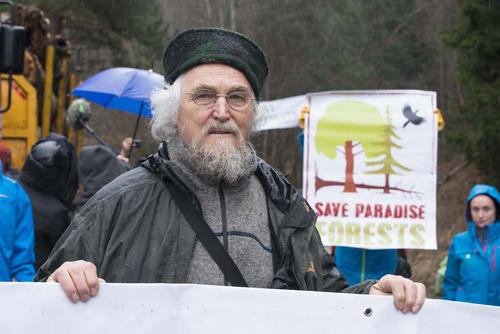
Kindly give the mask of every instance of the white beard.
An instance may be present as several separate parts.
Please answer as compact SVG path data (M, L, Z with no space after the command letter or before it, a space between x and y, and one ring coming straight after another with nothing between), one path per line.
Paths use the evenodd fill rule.
M195 170L199 175L208 179L208 180L218 182L223 181L230 184L234 184L243 178L249 175L255 170L256 162L256 156L253 148L249 141L242 137L237 127L234 123L227 122L223 123L215 121L201 129L201 133L192 140L190 145L186 145L188 155ZM222 137L210 145L203 143L212 129L222 129L232 131L233 138L228 138Z

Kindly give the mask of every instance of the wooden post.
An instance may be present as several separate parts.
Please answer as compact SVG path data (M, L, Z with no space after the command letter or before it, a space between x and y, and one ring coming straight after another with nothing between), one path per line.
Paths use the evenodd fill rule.
M48 45L46 53L45 76L44 92L43 99L42 127L42 137L46 137L50 132L50 128L52 104L53 82L54 58L55 50L53 45Z
M77 83L77 79L75 74L73 73L72 72L69 76L69 94L76 87ZM76 146L76 142L77 138L76 139L76 134L73 127L69 126L68 136L69 140ZM75 98L70 94L69 101L68 101L70 105L71 103Z
M67 83L68 63L68 59L64 58L61 63L61 78L59 82L58 88L57 107L56 127L56 131L61 134L64 134L64 121L66 109L66 93Z

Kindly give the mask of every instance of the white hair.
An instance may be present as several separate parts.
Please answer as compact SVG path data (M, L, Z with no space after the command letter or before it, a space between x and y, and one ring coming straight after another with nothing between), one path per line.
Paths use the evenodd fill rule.
M153 114L153 117L151 121L151 133L153 138L158 141L164 141L176 134L178 113L180 109L181 99L181 85L182 75L172 85L168 85L163 89L153 91L151 98Z
M254 112L254 116L252 121L251 134L251 135L257 132L258 129L261 122L262 124L263 120L263 117L260 117L264 115L264 108L255 100L251 103L253 104Z
M180 77L176 79L172 85L166 85L164 89L156 90L152 92L151 101L152 103L153 117L150 123L152 137L159 142L168 140L168 139L177 134L177 127L178 115L180 108L182 95L181 90L181 84L183 76L182 74ZM254 117L253 117L251 130L252 132L256 131L258 120L261 117L256 117L262 114L262 107L255 101L253 101Z

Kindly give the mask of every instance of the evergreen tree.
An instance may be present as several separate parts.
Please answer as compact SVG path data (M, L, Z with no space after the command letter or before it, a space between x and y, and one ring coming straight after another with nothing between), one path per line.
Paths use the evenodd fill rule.
M39 6L56 21L61 21L63 26L69 27L75 35L71 38L81 44L83 40L89 44L93 44L96 48L107 46L112 50L113 66L151 67L152 57L159 58L168 38L167 31L167 26L157 1L113 0L30 0L26 2Z
M464 147L468 158L472 161L494 182L500 182L500 155L494 153L494 148L500 147L500 119L499 115L500 105L499 93L500 89L500 1L484 0L460 0L461 20L454 30L445 36L446 43L457 49L459 55L458 76L465 89L465 93L458 106L461 117L462 124L467 131L455 132L453 138L459 147Z
M383 174L385 177L384 193L390 193L390 185L389 181L390 175L397 175L399 174L395 168L406 171L411 171L411 170L397 161L395 159L392 152L393 149L402 149L402 147L395 142L395 139L401 139L395 131L395 128L393 124L388 109L386 112L386 124L382 126L381 137L382 137L380 141L373 143L381 148L376 154L378 156L378 160L365 162L367 166L377 166L381 165L380 168L366 173L369 174Z

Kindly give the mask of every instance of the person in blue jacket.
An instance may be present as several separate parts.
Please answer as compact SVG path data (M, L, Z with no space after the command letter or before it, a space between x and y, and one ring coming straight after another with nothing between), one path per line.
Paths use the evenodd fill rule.
M32 281L35 274L34 265L35 261L34 246L34 229L33 225L31 204L27 195L19 183L2 174L2 164L0 160L0 281Z
M372 279L377 280L387 274L396 274L398 263L398 255L396 249L367 249L338 246L335 249L334 254L336 263L339 269L345 276L349 284L357 284Z
M479 184L473 187L467 198L466 211L467 231L454 235L449 248L447 266L443 286L443 299L474 303L500 306L500 258L500 211L499 207L500 195L495 187Z

